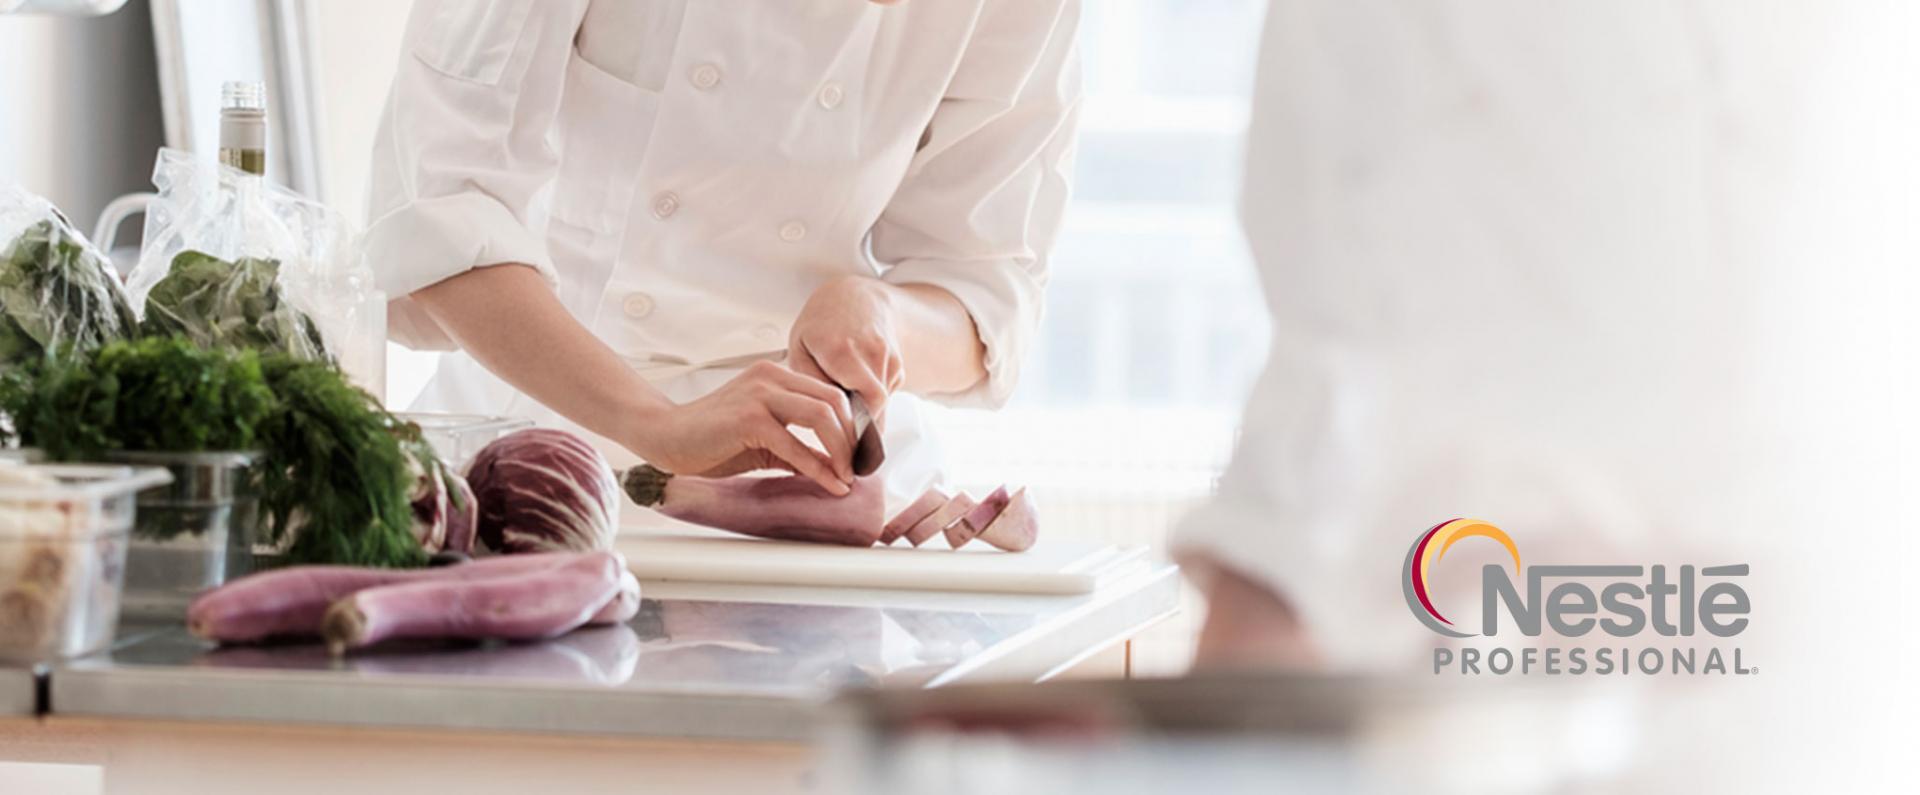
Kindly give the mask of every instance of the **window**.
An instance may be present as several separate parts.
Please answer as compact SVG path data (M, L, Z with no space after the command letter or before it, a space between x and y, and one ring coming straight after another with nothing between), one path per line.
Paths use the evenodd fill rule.
M1265 3L1254 0L1101 0L1086 3L1081 42L1087 89L1072 202L1051 265L1048 310L1041 337L1011 406L999 413L955 411L941 413L956 486L980 492L1003 482L1029 485L1040 500L1046 532L1090 540L1164 547L1167 533L1182 513L1207 497L1230 451L1244 397L1264 362L1269 334L1263 298L1239 228L1236 207L1252 77ZM1195 623L1191 614L1136 645L1136 666L1149 673L1174 670L1184 662Z

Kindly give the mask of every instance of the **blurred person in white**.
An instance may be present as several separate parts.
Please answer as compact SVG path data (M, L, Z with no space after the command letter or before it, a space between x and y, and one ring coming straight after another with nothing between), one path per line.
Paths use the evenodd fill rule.
M1863 676L1886 650L1849 641L1908 637L1903 631L1843 632L1872 619L1833 594L1883 581L1868 569L1909 555L1892 534L1913 521L1890 506L1914 489L1887 473L1913 471L1899 445L1908 442L1913 361L1912 292L1916 90L1912 3L1594 2L1587 0L1275 0L1268 18L1249 138L1241 214L1275 324L1271 359L1247 406L1241 439L1214 501L1184 522L1176 550L1211 602L1195 667L1292 666L1424 675L1441 639L1409 615L1397 577L1416 536L1439 521L1466 515L1504 527L1531 563L1753 564L1754 634L1790 639L1795 660L1727 688L1743 700L1806 670L1821 680L1797 705L1863 721L1902 694ZM1847 688L1872 689L1876 703L1833 708ZM1733 724L1724 713L1700 713L1699 737ZM1798 725L1782 711L1742 729ZM1818 668L1813 656L1837 652L1836 668ZM1789 612L1806 634L1784 632ZM1457 577L1476 597L1479 577Z
M915 412L915 397L994 408L1009 399L1042 311L1047 256L1065 204L1080 83L1074 48L1078 0L630 2L610 0L421 0L415 4L374 152L368 256L390 296L392 337L414 348L450 350L415 409L513 415L587 432L618 465L642 458L669 471L718 475L766 467L792 469L841 494L851 481L851 411L841 389L860 395L886 428L888 493L917 494L938 472ZM813 451L787 428L810 430L826 449Z

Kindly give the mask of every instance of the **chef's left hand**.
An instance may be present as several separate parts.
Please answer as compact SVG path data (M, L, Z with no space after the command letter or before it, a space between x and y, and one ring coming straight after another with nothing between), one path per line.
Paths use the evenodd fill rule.
M896 322L894 286L871 277L843 276L828 282L813 293L792 326L787 363L792 370L837 385L860 396L876 419L882 414L889 395L904 383L904 362Z

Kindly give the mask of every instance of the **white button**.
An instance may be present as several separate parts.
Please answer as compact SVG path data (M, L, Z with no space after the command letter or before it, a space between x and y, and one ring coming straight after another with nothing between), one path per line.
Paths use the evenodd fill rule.
M689 75L690 81L694 87L703 91L715 88L721 80L721 73L719 68L712 64L700 64L693 69Z
M780 239L787 242L799 242L807 236L807 228L803 223L796 221L790 221L780 227L779 232Z
M774 340L782 337L782 330L777 326L769 324L764 324L754 329L754 335L763 340Z
M654 310L654 301L648 294L636 292L628 295L623 301L622 306L624 312L630 317L637 319L647 317Z
M679 200L676 194L669 192L663 192L654 197L652 204L653 213L658 218L663 220L669 218L675 214L679 208Z
M829 83L821 89L818 98L818 102L821 107L828 110L833 110L839 107L844 99L844 89L837 83Z

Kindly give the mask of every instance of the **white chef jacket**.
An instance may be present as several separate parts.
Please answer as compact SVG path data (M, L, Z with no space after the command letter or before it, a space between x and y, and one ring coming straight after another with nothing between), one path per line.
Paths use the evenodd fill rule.
M1792 474L1824 413L1796 404L1847 346L1818 344L1864 321L1817 312L1820 295L1843 287L1872 256L1847 247L1888 215L1878 195L1821 183L1834 175L1899 183L1895 163L1848 162L1890 120L1843 115L1842 99L1912 82L1845 56L1851 31L1877 29L1828 3L1770 4L1763 15L1746 2L1618 3L1457 0L1279 0L1271 5L1257 80L1241 213L1275 324L1270 360L1247 405L1241 440L1214 501L1184 522L1178 544L1262 579L1290 600L1332 664L1414 674L1440 638L1413 619L1398 583L1411 543L1430 526L1458 516L1486 520L1507 531L1527 563L1754 565L1754 597L1770 605L1772 627L1791 602L1781 578L1805 561L1769 568L1761 558L1775 540L1842 530L1804 512L1818 499ZM1479 625L1477 565L1449 577L1442 599Z
M987 379L966 394L938 396L954 404L997 406L1009 399L1041 314L1047 258L1066 200L1080 82L1074 45L1078 0L944 0L885 7L855 0L663 1L585 0L420 0L411 12L400 65L375 144L368 256L389 296L391 336L413 348L450 348L446 333L404 295L469 269L504 263L528 263L544 275L570 312L672 398L683 401L712 390L753 360L783 357L791 323L816 286L844 273L943 287L967 307L986 349ZM449 354L416 407L520 415L570 426L461 354ZM889 490L910 496L933 477L929 457L912 455L921 431L910 395L889 404ZM599 440L611 455L632 460L625 451Z

